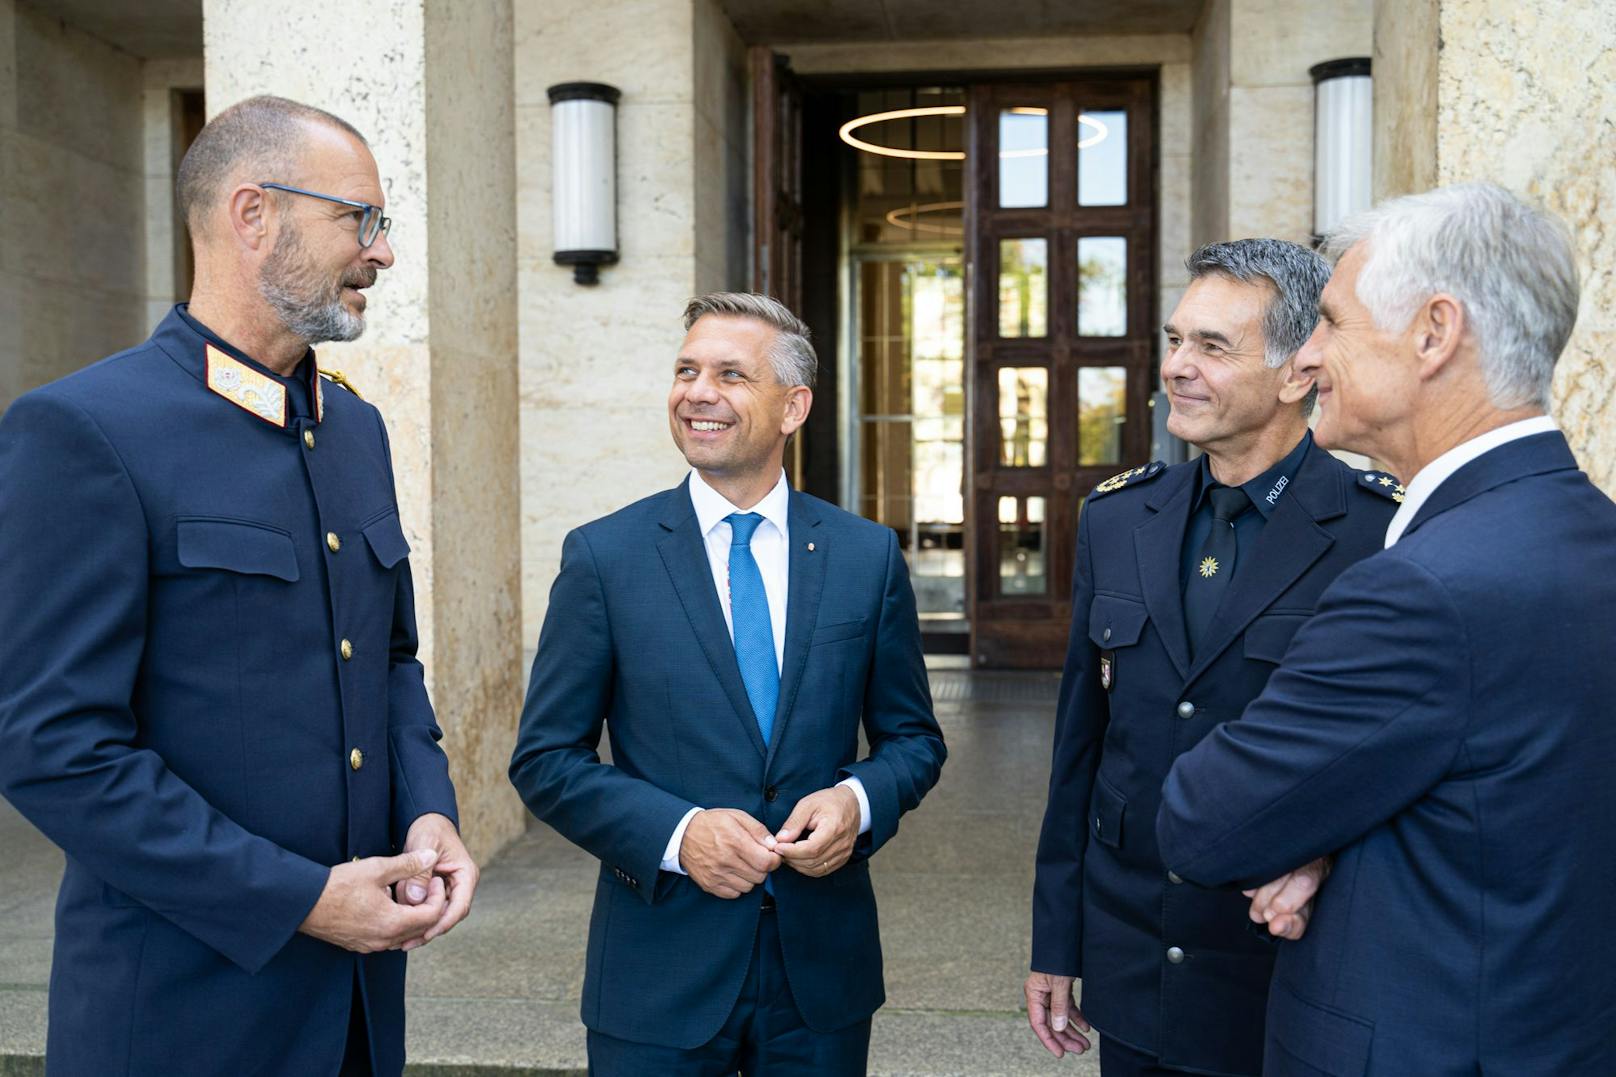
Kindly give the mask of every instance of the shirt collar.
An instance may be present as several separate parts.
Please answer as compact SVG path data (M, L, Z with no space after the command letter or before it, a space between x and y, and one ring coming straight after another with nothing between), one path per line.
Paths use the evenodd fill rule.
M1467 464L1492 450L1519 439L1559 430L1551 416L1543 415L1506 424L1455 446L1431 461L1408 482L1403 501L1389 523L1384 545L1389 548L1400 539L1423 505L1442 483Z
M742 509L734 505L705 482L697 470L692 469L689 476L689 492L702 536L710 534L713 529L733 513L752 512L759 514L783 536L787 534L790 487L787 483L783 469L776 484L758 504L748 509Z
M1307 431L1299 442L1287 455L1264 472L1239 486L1266 520L1274 512L1281 497L1292 481L1312 441L1312 431ZM1195 502L1197 509L1206 497L1209 490L1216 482L1211 473L1209 458L1203 454L1199 476L1199 487Z

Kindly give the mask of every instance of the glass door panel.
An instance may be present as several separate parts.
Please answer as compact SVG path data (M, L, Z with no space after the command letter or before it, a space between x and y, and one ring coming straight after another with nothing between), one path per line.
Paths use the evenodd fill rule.
M861 479L860 514L894 528L908 561L919 613L924 617L963 617L966 607L963 490L965 422L964 357L964 282L959 257L864 260L857 265L861 313L859 348Z

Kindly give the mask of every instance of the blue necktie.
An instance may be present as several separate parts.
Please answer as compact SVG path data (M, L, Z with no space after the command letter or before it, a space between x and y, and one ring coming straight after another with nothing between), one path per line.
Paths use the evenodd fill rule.
M755 513L735 513L726 518L732 529L729 563L729 587L734 646L740 673L765 745L769 742L779 694L779 676L768 600L761 573L751 550L750 541L764 517Z

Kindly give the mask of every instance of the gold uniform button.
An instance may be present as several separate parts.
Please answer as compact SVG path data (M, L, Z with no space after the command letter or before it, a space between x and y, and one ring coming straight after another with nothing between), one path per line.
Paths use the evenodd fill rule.
M303 441L307 449L312 450L315 446L315 437L312 430L305 430L303 434Z
M352 643L347 639L341 639L339 650L344 661L349 660L353 657L354 649Z
M351 750L349 757L349 763L352 770L357 771L361 769L364 761L364 757L362 751L357 748Z
M352 862L359 862L362 858L358 855L356 855L351 858Z
M331 552L335 553L341 550L341 541L335 532L328 532L326 536L326 543Z

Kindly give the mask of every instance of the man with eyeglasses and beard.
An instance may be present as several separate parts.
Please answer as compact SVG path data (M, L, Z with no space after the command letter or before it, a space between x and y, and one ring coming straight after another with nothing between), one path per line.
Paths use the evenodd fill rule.
M333 374L323 378L311 345L362 334L367 289L393 261L376 164L362 136L339 117L284 99L257 96L224 111L201 131L178 171L178 200L195 248L196 286L145 343L21 397L0 422L0 793L67 853L57 912L46 1057L53 1074L397 1074L403 1069L405 951L438 937L467 915L478 875L457 833L455 796L419 665L410 571L382 417Z

